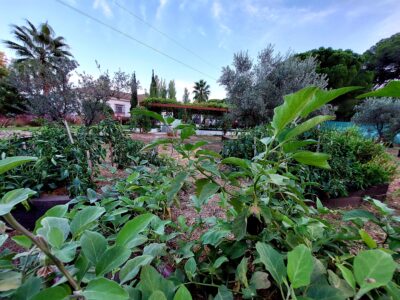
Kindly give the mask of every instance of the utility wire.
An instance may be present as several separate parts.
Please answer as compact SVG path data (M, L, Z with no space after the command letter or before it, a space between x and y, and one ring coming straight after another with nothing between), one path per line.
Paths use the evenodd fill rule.
M55 1L88 18L124 36L142 45L143 46L148 48L174 61L192 70L210 78L216 81L218 80L214 77L210 75L205 73L194 67L193 67L182 61L173 57L166 53L152 46L147 44L132 36L104 22L97 18L92 16L81 10L71 5L70 5L62 0L55 0Z
M165 37L186 51L190 53L196 57L210 66L215 67L217 67L216 66L209 62L198 54L185 46L174 38L166 33L162 31L145 20L140 16L134 13L119 3L117 2L119 1L114 0L113 3L120 8L132 16L148 26L152 29Z

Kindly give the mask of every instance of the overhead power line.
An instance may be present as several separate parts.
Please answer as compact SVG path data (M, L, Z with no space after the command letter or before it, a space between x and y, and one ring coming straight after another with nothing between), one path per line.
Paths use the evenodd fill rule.
M143 42L129 34L122 31L108 24L97 18L92 16L81 10L67 3L62 0L54 0L57 2L92 20L120 34L125 37L134 41L170 59L196 72L212 79L216 81L217 79L209 74L205 73L198 69L180 60L175 58L168 54L148 44Z
M113 3L133 17L137 19L148 26L152 29L168 39L189 53L190 53L196 57L210 66L215 67L217 67L215 65L209 62L201 56L192 50L187 47L177 40L171 36L159 29L148 22L140 16L136 14L124 6L119 3L119 2L114 0Z

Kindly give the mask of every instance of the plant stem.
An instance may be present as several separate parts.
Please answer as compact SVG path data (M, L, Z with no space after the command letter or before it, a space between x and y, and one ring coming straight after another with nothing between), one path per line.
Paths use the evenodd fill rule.
M9 213L3 216L10 226L11 226L16 230L20 232L29 238L42 252L46 254L52 262L56 265L59 270L67 279L75 291L80 291L80 286L74 279L71 274L67 271L63 263L56 257L52 254L47 243L44 239L33 234L22 225Z
M66 128L67 132L68 135L70 140L71 144L74 144L73 136L72 136L70 128L67 121L64 118L63 122Z

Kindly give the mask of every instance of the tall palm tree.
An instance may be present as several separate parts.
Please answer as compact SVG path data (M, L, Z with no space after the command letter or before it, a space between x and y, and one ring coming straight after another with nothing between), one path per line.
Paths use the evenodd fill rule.
M195 96L194 95L194 100L198 102L206 102L208 99L210 92L210 87L205 80L201 80L197 82L196 81L193 88L194 90L193 92Z
M50 25L47 22L40 24L37 29L30 21L26 20L28 26L22 26L12 25L12 32L15 38L16 42L12 41L4 41L5 44L11 49L15 50L18 57L17 62L31 61L35 61L44 66L53 66L51 60L53 58L72 57L72 54L68 51L69 47L62 36L56 36L54 31Z

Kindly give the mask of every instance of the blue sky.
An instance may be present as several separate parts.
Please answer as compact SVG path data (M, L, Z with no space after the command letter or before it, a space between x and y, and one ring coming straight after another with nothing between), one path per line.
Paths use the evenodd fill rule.
M220 75L222 66L230 64L234 53L241 50L247 50L254 56L269 43L274 44L277 51L285 52L290 49L297 52L304 51L322 46L328 47L348 49L361 53L379 40L400 31L400 0L223 0L61 0L73 6L131 36L204 73L200 74L148 48L85 17L53 0L0 0L0 40L11 38L9 24L23 24L26 17L36 25L47 20L59 35L64 36L71 47L71 51L80 65L79 70L98 75L95 63L96 59L104 70L115 71L119 69L128 72L135 71L144 89L149 87L152 69L165 80L175 79L180 99L184 87L191 89L195 80L204 79L211 85L211 98L221 98L225 96L224 89L215 81ZM192 52L187 51L134 17L130 13L118 6L116 2L173 38ZM13 57L13 53L0 44L0 51L5 52L8 57Z

